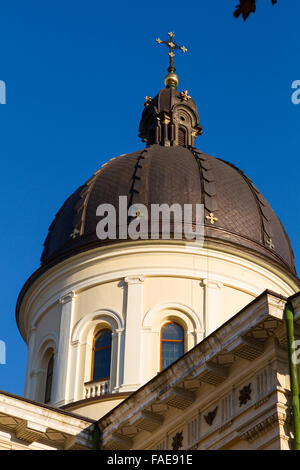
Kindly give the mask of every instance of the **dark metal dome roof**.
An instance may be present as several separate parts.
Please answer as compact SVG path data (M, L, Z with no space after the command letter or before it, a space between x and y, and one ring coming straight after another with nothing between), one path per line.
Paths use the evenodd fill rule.
M289 239L279 219L263 196L243 172L231 164L222 160L200 152L193 147L167 146L154 144L143 150L115 158L104 165L82 186L74 192L59 211L49 230L41 260L43 265L71 256L76 253L104 243L96 237L96 225L99 220L96 216L96 208L103 203L109 203L118 208L119 196L126 195L130 204L143 203L148 207L152 204L205 204L205 238L224 243L238 245L244 249L256 253L280 264L286 269L295 274L293 254ZM214 225L208 217L212 212L215 218Z

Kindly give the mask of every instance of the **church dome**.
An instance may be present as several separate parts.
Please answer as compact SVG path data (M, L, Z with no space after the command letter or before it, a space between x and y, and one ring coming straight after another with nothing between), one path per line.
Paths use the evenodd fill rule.
M96 225L99 219L96 215L96 209L100 204L107 203L118 208L119 196L127 196L129 204L141 203L150 208L151 204L191 204L203 204L205 209L204 217L205 225L205 239L224 244L233 244L253 253L260 255L280 264L284 268L295 274L294 259L289 239L280 221L264 197L245 174L232 164L204 153L191 146L163 146L158 143L152 143L146 149L114 158L104 165L84 184L75 191L64 204L58 213L49 230L42 256L42 265L55 263L78 252L101 245L114 242L114 240L100 241L96 234Z
M263 196L243 172L232 164L199 151L194 142L202 132L196 104L186 91L177 90L179 79L175 73L173 48L178 48L169 32L170 66L165 81L166 86L153 98L146 96L138 134L145 144L143 149L111 159L67 199L51 224L41 259L42 265L26 282L18 298L16 317L20 331L28 345L28 364L26 378L25 396L36 401L48 400L48 377L51 382L50 404L57 407L63 406L81 415L99 418L163 370L165 364L162 360L162 333L166 324L173 323L180 332L178 355L187 352L261 295L264 290L277 292L281 299L291 296L299 289L290 242L279 219ZM170 234L164 222L167 211L170 217ZM102 349L107 359L103 370L98 369L103 360ZM204 236L191 241L191 231ZM106 338L105 346L98 343L98 338Z

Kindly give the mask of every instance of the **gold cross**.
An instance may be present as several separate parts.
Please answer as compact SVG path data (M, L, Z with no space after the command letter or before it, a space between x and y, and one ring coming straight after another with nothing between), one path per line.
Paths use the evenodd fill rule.
M274 249L275 247L273 243L272 238L269 239L268 238L266 242L270 249Z
M211 213L210 214L206 216L206 220L207 219L209 220L211 224L214 224L217 220L218 222L218 218L213 215L215 214Z
M163 44L168 47L169 51L168 56L169 54L170 59L170 63L169 70L170 73L175 73L174 60L175 53L174 55L174 50L180 50L185 53L186 51L187 53L187 48L184 46L180 46L174 42L173 38L175 37L175 33L173 32L169 32L168 35L169 37L170 38L164 41L159 38L155 39L158 44Z
M152 97L150 97L146 96L145 99L144 105L145 107L149 105L152 100Z
M184 92L180 92L180 98L181 96L182 100L186 101L192 98L191 97L191 96L188 95L188 91L186 89Z
M75 227L73 231L70 235L70 236L73 240L74 239L80 234L80 231L76 228Z

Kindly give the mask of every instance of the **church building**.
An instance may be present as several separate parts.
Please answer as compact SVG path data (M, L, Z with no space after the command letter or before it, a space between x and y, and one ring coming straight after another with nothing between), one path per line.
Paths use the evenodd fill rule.
M0 391L0 449L216 450L294 449L299 445L299 396L296 366L291 360L292 341L300 338L300 295L292 248L287 234L279 219L262 194L245 174L231 163L204 153L196 147L196 139L203 133L196 104L187 90L180 90L174 63L175 52L186 48L175 44L174 33L168 33L168 40L156 42L168 46L170 63L164 86L154 98L146 97L138 131L145 148L111 159L99 169L68 198L56 215L45 241L40 266L25 283L17 302L16 317L19 330L28 347L28 356L24 397ZM100 239L97 234L98 207L106 203L116 208L117 232L121 230L119 201L121 196L127 196L128 206L145 207L150 215L152 205L202 206L203 210L203 243L175 236L176 216L170 218L170 235L168 239L160 229L156 237ZM138 224L141 214L139 210L127 219ZM198 223L193 210L191 225L195 230Z

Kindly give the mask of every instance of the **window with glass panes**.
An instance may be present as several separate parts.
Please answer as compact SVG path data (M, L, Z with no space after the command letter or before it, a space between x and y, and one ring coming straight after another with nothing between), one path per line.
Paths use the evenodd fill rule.
M184 334L183 330L181 326L173 322L169 322L163 326L161 333L161 370L163 370L179 358L183 354L184 350Z
M49 360L47 369L46 382L45 393L45 397L44 401L45 403L49 403L51 401L52 381L53 377L54 361L54 356L53 353Z
M96 337L94 341L93 354L93 359L92 380L96 380L107 379L110 377L111 349L112 339L112 334L110 330L102 330Z

